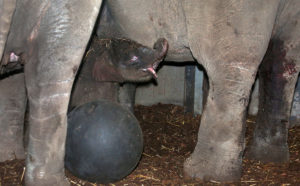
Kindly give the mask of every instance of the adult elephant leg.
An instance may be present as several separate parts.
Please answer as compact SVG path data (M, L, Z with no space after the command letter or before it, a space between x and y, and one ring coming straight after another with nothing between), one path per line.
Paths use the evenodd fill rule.
M66 116L71 89L76 73L92 31L101 4L101 0L77 1L41 1L41 13L30 35L27 40L28 44L28 52L26 57L25 70L25 80L27 89L29 104L29 138L27 151L25 181L25 185L69 185L64 176L64 161L65 143L67 124L67 118ZM31 1L24 5L29 7L31 3L37 3Z
M16 0L0 0L0 62L2 57L2 56L6 42L10 27L13 14L15 10L16 4Z
M25 158L23 142L24 114L25 116L26 104L27 100L26 95L24 81L24 75L23 73L17 74L9 77L0 81L0 130L0 136L1 140L0 145L0 162L7 160L11 160L16 158L19 159Z
M277 49L282 47L280 43L278 46L275 42L272 48L277 48L276 51L272 50L272 57L269 56L263 63L260 68L259 72L260 88L259 92L260 96L259 101L259 109L253 139L253 141L250 146L248 156L253 159L259 160L265 162L289 162L289 151L287 141L288 136L289 120L294 92L295 86L297 81L298 75L295 64L286 61L282 61L282 57L278 56L283 54L279 53Z
M26 79L26 84L28 92L29 106L29 129L26 165L25 183L28 185L67 185L67 182L64 178L64 154L67 119L66 114L71 86L72 86L73 74L68 71L64 73L69 73L71 77L68 79L56 80L56 82L48 82L39 80L45 72L40 71L39 73L32 75L28 75L32 72L33 68L28 64L25 71Z
M206 69L209 80L209 91L207 101L203 113L196 146L192 154L186 161L184 167L186 173L190 176L206 180L231 181L240 179L241 174L242 158L244 147L244 136L246 109L248 103L250 91L260 62L264 56L272 30L278 5L278 1L267 1L263 3L259 0L239 1L217 1L197 1L197 6L195 0L191 5L189 0L185 2L185 9L190 47L194 56ZM203 7L205 11L199 11L199 7Z
M241 175L242 156L244 148L244 137L245 125L246 107L248 103L251 87L254 81L256 71L254 69L248 68L241 70L243 67L236 64L231 64L232 66L224 67L216 67L223 73L217 77L215 74L208 73L210 85L207 101L201 120L197 144L194 151L185 163L185 170L190 176L208 180L230 181L239 179Z
M260 96L259 103L259 108L253 140L250 146L248 154L250 158L256 159L265 162L289 162L289 151L287 141L288 135L289 121L295 87L297 81L300 68L300 56L299 52L300 48L300 24L295 24L300 18L299 9L300 3L299 1L292 1L293 3L285 5L285 9L282 15L279 19L279 24L276 28L275 32L278 30L271 42L269 47L268 54L265 58L259 70L260 88L259 92ZM286 10L289 13L285 13Z

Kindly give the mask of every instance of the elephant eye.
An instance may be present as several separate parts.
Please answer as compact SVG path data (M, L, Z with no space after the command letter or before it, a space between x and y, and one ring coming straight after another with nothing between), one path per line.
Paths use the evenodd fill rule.
M137 56L133 56L129 61L132 63L136 63L137 62L139 58Z
M137 56L133 56L130 60L130 62L134 62L132 63L137 62L138 58Z

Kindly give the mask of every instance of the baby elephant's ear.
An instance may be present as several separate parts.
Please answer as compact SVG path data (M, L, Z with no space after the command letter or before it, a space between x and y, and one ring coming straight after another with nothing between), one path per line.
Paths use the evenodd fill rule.
M124 82L124 80L121 75L118 71L116 67L112 63L110 55L106 52L104 52L102 56L97 57L93 67L92 75L95 80L101 82Z
M164 38L160 38L155 42L154 47L153 47L156 52L158 56L159 57L157 58L162 60L166 54L168 49L168 41Z

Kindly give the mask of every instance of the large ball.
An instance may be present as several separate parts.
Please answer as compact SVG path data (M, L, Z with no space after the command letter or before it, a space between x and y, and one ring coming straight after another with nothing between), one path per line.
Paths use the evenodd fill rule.
M143 148L143 141L142 132L138 122L133 114L119 105L108 101L98 101L94 102L88 103L76 108L69 113L68 118L68 127L66 144L65 167L73 174L79 178L93 182L102 183L107 183L119 180L131 173L136 166L141 156Z

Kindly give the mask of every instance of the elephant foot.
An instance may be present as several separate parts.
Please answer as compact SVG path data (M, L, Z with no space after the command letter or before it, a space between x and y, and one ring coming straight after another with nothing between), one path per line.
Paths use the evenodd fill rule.
M42 171L44 170L40 170L38 175L29 175L27 174L25 178L25 185L34 186L69 186L70 184L66 177L65 178L64 172L57 174L53 174L55 175L48 173ZM25 168L30 169L30 165Z
M289 161L289 152L288 145L286 144L278 146L279 145L271 145L261 142L263 143L258 143L256 142L250 146L248 151L246 154L247 158L261 161L262 162L268 162L281 163L285 163Z
M22 146L15 144L3 144L5 145L0 145L0 162L3 162L7 160L19 159L23 159L25 158L25 154L23 146Z
M287 142L288 136L288 130L289 122L285 119L281 118L287 118L283 116L279 117L280 114L277 115L278 118L276 118L276 115L263 112L267 110L260 109L260 113L257 117L257 123L254 132L252 141L250 144L249 149L246 153L246 157L250 159L257 160L263 162L285 163L289 161L289 150Z
M224 154L219 154L219 157L212 153L212 156L207 159L202 157L199 153L194 153L185 161L184 166L184 173L193 178L200 179L204 181L218 181L222 182L233 181L239 181L241 176L242 161L241 159L237 160L231 159L229 157L225 157Z
M9 117L2 117L0 113L0 139L1 137L0 146L0 162L6 161L7 160L20 159L24 159L25 157L25 151L23 145L23 134L22 136L23 131L23 127L20 125L15 124L11 122L8 121L14 117L11 115L6 115Z

